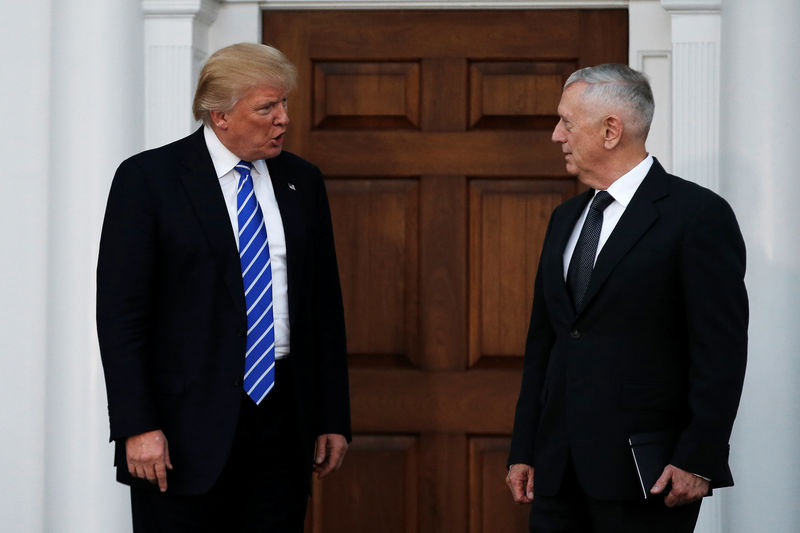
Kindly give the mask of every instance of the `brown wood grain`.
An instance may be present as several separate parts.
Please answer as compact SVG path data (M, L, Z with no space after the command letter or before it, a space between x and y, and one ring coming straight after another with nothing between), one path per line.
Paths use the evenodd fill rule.
M514 505L503 482L506 452L511 432L536 267L550 210L582 188L566 173L560 148L551 141L562 83L575 68L603 62L627 62L627 10L535 10L285 11L268 9L262 14L263 40L282 49L298 68L299 86L291 98L287 149L318 164L327 178L346 314L354 443L341 471L314 486L306 533L374 532L433 533L507 533L526 530L527 507Z

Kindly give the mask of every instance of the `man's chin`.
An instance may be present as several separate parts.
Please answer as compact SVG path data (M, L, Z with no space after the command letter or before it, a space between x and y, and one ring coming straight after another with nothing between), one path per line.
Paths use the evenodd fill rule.
M253 159L262 159L267 160L278 156L282 152L282 147L271 147L271 148L264 150L258 154L260 156Z
M578 168L573 164L571 162L567 162L565 166L566 172L570 175L574 176L579 177L580 172Z

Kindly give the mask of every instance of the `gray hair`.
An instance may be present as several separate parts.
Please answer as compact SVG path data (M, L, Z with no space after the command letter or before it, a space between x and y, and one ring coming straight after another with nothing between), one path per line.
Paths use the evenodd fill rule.
M583 93L583 98L592 100L598 103L605 104L615 109L624 110L628 116L628 127L633 135L642 139L646 139L652 120L655 106L652 91L646 75L625 65L619 64L604 64L583 68L573 73L564 84L564 89L577 82L585 82L587 86Z

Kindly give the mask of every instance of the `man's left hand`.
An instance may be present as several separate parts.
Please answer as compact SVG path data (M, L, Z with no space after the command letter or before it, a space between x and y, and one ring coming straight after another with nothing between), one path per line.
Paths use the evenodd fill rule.
M650 491L653 494L661 494L671 480L671 489L665 498L665 504L669 507L673 507L690 503L698 500L705 496L708 492L710 482L696 475L671 465L667 465L662 474Z
M314 471L316 472L319 479L321 479L330 473L339 469L343 461L348 446L346 438L342 435L338 434L323 434L316 438Z

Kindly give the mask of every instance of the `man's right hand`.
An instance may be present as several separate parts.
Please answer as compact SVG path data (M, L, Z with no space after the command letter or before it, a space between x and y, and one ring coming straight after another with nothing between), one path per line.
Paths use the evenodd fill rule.
M513 464L509 469L506 479L506 483L511 491L513 499L517 503L531 503L534 498L534 468L525 464Z
M167 488L167 469L172 470L169 454L167 440L161 429L148 432L126 438L126 453L128 470L131 475L138 478L145 479L154 484L158 484L160 491L165 492Z

